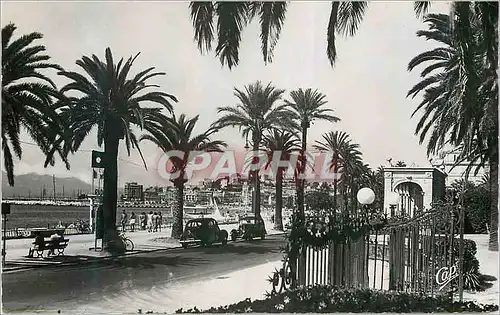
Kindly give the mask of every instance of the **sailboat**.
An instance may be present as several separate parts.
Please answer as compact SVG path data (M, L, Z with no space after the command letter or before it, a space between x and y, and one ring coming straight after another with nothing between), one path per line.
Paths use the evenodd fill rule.
M208 214L204 217L212 218L219 222L221 222L225 220L226 219L221 213L216 201L212 195L210 198L210 203L213 204L214 210L212 214Z

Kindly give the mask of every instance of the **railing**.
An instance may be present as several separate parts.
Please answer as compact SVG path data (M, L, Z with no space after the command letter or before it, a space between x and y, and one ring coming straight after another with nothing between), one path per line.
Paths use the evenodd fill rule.
M424 293L431 295L442 294L446 292L438 290L435 281L435 274L438 269L452 264L454 260L453 253L454 234L452 216L443 210L436 210L425 215L417 216L409 219L382 225L373 225L370 231L365 231L363 235L353 239L349 237L338 241L334 240L325 249L315 249L308 247L298 258L296 264L296 274L291 272L289 257L285 257L283 268L272 276L273 292L277 292L288 288L295 278L298 285L321 285L325 284L342 287L361 287L377 289Z
M14 229L7 229L5 232L5 239L13 239L30 238L34 237L32 234L33 231L37 229L33 228L16 228ZM86 234L90 234L90 232L86 232L86 233L81 231L76 228L61 228L61 230L64 230L64 235L71 235ZM4 234L2 231L2 238Z
M5 239L13 239L30 238L35 237L32 235L32 231L38 228L13 228L5 230ZM84 232L79 229L75 227L67 228L63 227L59 229L64 229L64 235L92 234L89 230L88 232ZM172 228L172 220L164 220L164 221L161 227L164 228ZM237 223L237 221L230 221L226 222L219 222L220 226L228 225ZM140 226L136 222L135 231L140 230ZM47 229L58 229L60 228L52 226L47 226ZM117 231L121 231L121 224L117 224ZM130 225L128 224L125 226L130 230ZM2 238L4 235L2 230L2 232ZM185 219L184 225L187 221Z

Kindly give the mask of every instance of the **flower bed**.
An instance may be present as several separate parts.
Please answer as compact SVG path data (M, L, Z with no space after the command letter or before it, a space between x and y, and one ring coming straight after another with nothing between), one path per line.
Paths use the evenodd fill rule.
M336 289L330 286L316 286L312 287L303 287L280 294L270 295L265 300L255 300L247 299L234 304L218 307L213 307L207 310L200 310L195 307L188 310L179 309L175 313L247 313L251 312L262 313L318 313L351 312L355 313L366 312L390 312L397 313L420 312L428 313L437 312L489 312L498 311L498 305L482 305L471 302L453 302L446 296L431 297L423 295L406 293L399 293L388 291L381 291L366 289Z

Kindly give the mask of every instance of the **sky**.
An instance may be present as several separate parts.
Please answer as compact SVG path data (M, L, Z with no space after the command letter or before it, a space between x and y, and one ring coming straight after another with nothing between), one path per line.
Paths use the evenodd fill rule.
M274 85L289 92L300 87L317 89L327 96L327 107L333 109L341 121L337 123L316 122L308 132L309 144L321 139L323 133L339 130L347 132L360 146L364 161L374 168L380 165L387 165L387 159L404 160L410 165L428 166L425 144L421 145L414 131L418 119L410 116L421 99L406 98L407 91L419 81L419 71L407 72L407 64L414 56L435 46L414 35L417 30L426 28L423 22L415 17L412 1L371 2L357 34L349 38L337 37L338 58L334 68L330 66L326 53L326 35L330 4L326 2L291 2L280 39L275 49L273 63L265 65L261 54L258 23L254 22L244 30L240 47L240 64L232 70L222 66L213 53L202 55L193 40L193 31L187 2L110 2L44 1L28 2L1 1L2 27L12 21L18 28L13 37L35 31L40 32L45 36L39 43L45 45L52 61L71 71L80 71L74 62L83 56L95 54L103 58L106 47L110 47L116 59L141 53L131 70L135 73L151 66L167 74L150 81L161 86L161 90L176 96L179 101L174 107L177 114L200 115L197 131L202 133L217 117L216 107L237 105L237 100L233 93L233 87L241 88L257 80ZM22 160L15 164L15 175L28 173L53 174L60 177L75 176L87 182L91 181L90 152L98 149L95 131L83 143L80 151L70 157L71 169L67 170L58 159L53 167L44 168L40 151L24 133ZM146 185L167 185L157 171L161 152L153 144L143 143L142 148L148 167L146 171L137 151L128 156L124 145L120 145L119 166L119 186L129 181L136 181ZM242 150L245 143L235 128L220 131L217 137L228 142L233 149ZM431 8L431 12L447 12L448 2L437 2ZM49 76L61 87L66 80L52 71Z

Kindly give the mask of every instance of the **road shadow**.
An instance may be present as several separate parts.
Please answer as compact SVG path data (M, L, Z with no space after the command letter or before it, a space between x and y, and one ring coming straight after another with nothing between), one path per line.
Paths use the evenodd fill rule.
M221 254L236 254L241 255L256 254L260 254L279 253L281 249L272 247L268 244L262 243L265 241L254 242L256 243L250 242L242 243L240 242L231 244L231 243L224 245L216 245L205 247L200 247L199 251L204 254L214 255Z
M98 258L90 256L78 255L74 256L62 256L53 258L54 262L56 260L62 263L76 263L71 265L51 265L46 267L52 268L54 267L58 268L73 269L91 269L98 268L121 269L153 269L159 267L198 266L209 262L199 257L189 257L178 255L163 255L147 256L131 255L111 257L102 258Z
M145 256L131 255L129 256L116 257L109 259L103 260L101 263L109 265L122 267L125 268L155 268L155 266L166 266L170 267L185 266L194 266L204 264L209 262L199 257L191 257L179 255L172 255Z

